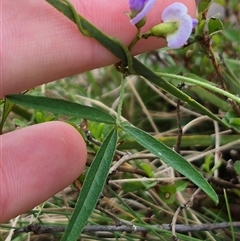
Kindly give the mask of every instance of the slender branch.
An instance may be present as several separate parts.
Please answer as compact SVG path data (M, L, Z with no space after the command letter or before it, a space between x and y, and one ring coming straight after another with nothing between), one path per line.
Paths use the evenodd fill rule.
M178 132L177 141L175 145L175 151L180 154L181 154L180 152L180 148L182 137L183 131L182 133L181 121L180 106L180 101L178 98L177 103L177 120Z
M173 239L174 241L178 241L179 240L176 234L177 230L176 232L176 224L178 216L181 210L185 208L185 209L192 205L193 201L195 197L200 191L202 189L198 188L191 196L188 201L184 204L180 205L174 214L172 221L172 229Z
M157 157L155 155L151 154L126 154L112 166L109 171L109 174L113 173L115 171L125 162L136 159L156 159Z
M240 185L238 182L237 184L227 181L224 180L219 178L207 175L204 175L210 183L211 182L212 182L221 187L226 188L235 188L239 190L240 190Z
M219 82L220 80L221 88L224 90L226 90L226 87L223 76L222 75L220 68L220 64L218 63L216 59L215 54L212 47L210 43L211 39L212 38L210 38L204 34L203 35L204 46L206 47L209 54L210 59L217 74L218 78Z
M214 121L213 121L215 133L215 151L216 149L214 156L214 171L213 175L214 177L218 177L219 176L219 172L218 168L220 164L221 154L220 150L219 152L220 142L220 136L218 122Z
M115 224L116 227L117 225L117 227L122 225L121 222L121 220L115 215L109 211L104 209L105 208L100 207L102 206L97 205L96 208L97 209L101 212L105 214L114 220Z
M218 80L220 81L221 87L225 92L227 90L226 85L224 81L224 76L223 78L221 67L220 69L220 64L217 60L214 52L210 42L211 40L211 38L210 38L203 33L203 37L202 42L205 47L207 50L209 54L210 59L217 74ZM238 104L237 106L237 103L230 99L229 101L233 108L240 117L240 108Z
M179 98L177 101L177 105L176 109L177 117L178 135L177 140L175 147L175 151L181 155L180 151L180 147L182 138L183 131L182 130L181 121L180 106L181 102ZM183 89L185 85L184 82L183 82L178 85L178 89L182 90Z
M118 169L118 171L126 173L126 172L131 173L132 173L143 176L143 177L148 178L149 176L146 172L140 169L133 166L120 166Z
M231 224L228 222L219 223L211 224L211 223L195 225L190 225L176 224L175 227L176 232L186 233L189 232L193 232L208 231L220 229L229 229L231 225L236 228L236 227L240 227L240 221L236 221L238 222L232 222ZM36 234L51 233L60 232L64 232L66 227L64 226L49 226L37 224L30 224L30 225L20 228L14 230L14 234L33 232ZM109 225L88 225L83 229L83 233L91 233L100 231L117 232L115 231L126 232L133 232L133 228L128 225L117 226ZM172 228L170 224L164 224L160 225L151 225L152 230L153 228L160 232L162 231L160 230L171 231ZM134 232L148 232L149 230L150 229L146 227L136 226Z
M89 142L91 142L96 145L99 146L103 145L102 144L101 142L93 138L90 131L89 130L85 130L85 134L86 138ZM118 150L114 151L117 152L115 153L121 156L123 156L127 154L126 152L122 152Z
M137 30L136 34L134 38L128 47L129 51L131 51L134 46L134 44L135 46L137 42L141 39L140 32L140 28L137 28Z

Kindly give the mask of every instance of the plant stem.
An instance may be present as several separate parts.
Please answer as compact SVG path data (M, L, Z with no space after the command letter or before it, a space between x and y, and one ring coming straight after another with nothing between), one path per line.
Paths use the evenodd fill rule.
M140 34L140 30L138 27L137 30L136 34L134 38L130 44L128 48L129 50L130 51L131 51L135 44L141 39Z
M123 75L122 77L120 89L119 101L117 109L117 116L116 121L117 125L119 125L121 121L122 105L123 105L124 97L125 89L126 79Z

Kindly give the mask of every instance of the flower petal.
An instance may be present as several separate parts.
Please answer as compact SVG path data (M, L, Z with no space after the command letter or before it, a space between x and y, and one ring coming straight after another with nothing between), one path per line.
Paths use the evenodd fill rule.
M162 13L162 20L165 22L174 21L178 21L183 15L187 14L188 9L187 8L184 4L177 2L174 3L170 5L166 8L165 9Z
M133 11L140 12L143 8L145 4L145 2L148 0L129 0L129 4L131 11Z
M134 25L138 23L141 19L143 19L152 7L154 4L156 0L148 0L141 11L133 18L132 18L130 22L131 22L132 25Z
M166 38L168 43L168 46L171 48L178 48L184 45L187 41L191 34L192 30L193 22L192 24L192 19L187 13L184 17L183 15L179 21L179 28L176 32L172 34L168 34Z
M192 19L192 28L195 28L198 23L198 20L196 19Z

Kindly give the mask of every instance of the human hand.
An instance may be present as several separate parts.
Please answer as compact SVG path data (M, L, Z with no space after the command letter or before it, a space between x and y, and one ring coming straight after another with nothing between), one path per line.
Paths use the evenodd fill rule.
M12 0L8 1L0 0L2 7L2 24L3 28L2 35L2 55L0 87L0 99L8 94L15 93L53 80L117 62L117 58L94 40L81 35L75 25L45 1ZM68 185L77 178L83 169L87 156L85 144L78 132L72 127L65 123L59 122L49 122L42 124L36 125L5 134L1 136L0 177L1 184L0 193L0 223L5 222L11 218L32 208L50 197ZM136 30L124 13L129 12L128 1L124 0L109 1L87 0L78 1L74 0L72 2L80 13L87 19L106 33L117 38L127 45L131 42ZM174 1L157 1L147 17L147 23L142 30L147 30L154 25L159 23L162 10ZM153 38L146 40L140 40L131 53L136 54L156 49L164 45L164 40ZM181 0L189 8L189 14L195 16L195 1Z

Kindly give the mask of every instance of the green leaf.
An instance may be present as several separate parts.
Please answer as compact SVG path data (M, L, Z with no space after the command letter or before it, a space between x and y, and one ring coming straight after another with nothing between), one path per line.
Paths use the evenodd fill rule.
M210 6L210 5L212 1L213 0L201 0L198 5L198 10L199 14L201 12L207 11Z
M230 119L237 118L237 116L235 112L234 111L230 111L226 113L225 118L229 120L230 122Z
M18 119L14 118L13 121L14 125L16 126L23 127L27 127L27 123L24 122Z
M232 118L231 120L230 118L230 122L233 126L234 125L238 126L238 130L240 126L240 118Z
M168 204L172 204L175 200L176 188L174 185L165 185L160 187L160 191L159 195L163 202Z
M122 122L120 125L125 132L134 138L137 142L166 163L182 174L194 183L206 193L214 202L218 203L218 197L214 190L199 172L188 162L182 157L178 154L162 143L157 140L147 133L133 126L126 122Z
M145 187L142 182L137 181L135 182L129 182L131 183L126 182L122 184L122 190L126 192L130 192L139 191L141 189L145 189Z
M65 232L61 240L62 241L67 241L69 240L74 241L78 239L88 219L95 207L104 185L107 178L108 174L112 161L117 143L117 130L114 128L106 138L99 149L92 163L84 181L83 186L77 201L75 208Z
M122 185L122 190L126 191L127 192L131 192L138 191L142 189L143 190L147 190L157 185L157 181L135 181L133 182L124 182Z
M24 106L30 108L43 110L64 115L81 118L98 122L108 123L111 124L115 124L115 119L110 115L100 110L93 107L86 106L79 104L60 99L56 99L44 97L40 97L27 95L9 95L8 94L7 99L16 104Z
M174 185L176 187L176 191L180 192L185 190L187 188L188 184L188 182L183 180L178 180L180 181L176 181Z
M148 176L149 177L153 178L154 176L153 177L154 172L152 168L149 164L145 162L141 162L139 165L140 168L145 171Z
M236 130L240 130L240 118L238 117L237 116L234 111L231 111L227 112L223 119L224 122L228 123L236 129Z
M224 29L223 25L220 19L218 19L213 17L209 19L208 24L208 28L209 36L211 36L215 34Z
M213 155L211 154L206 156L205 155L205 159L204 162L201 167L203 171L204 171L209 174L213 174L211 172L211 166L212 166L214 161L213 159Z

